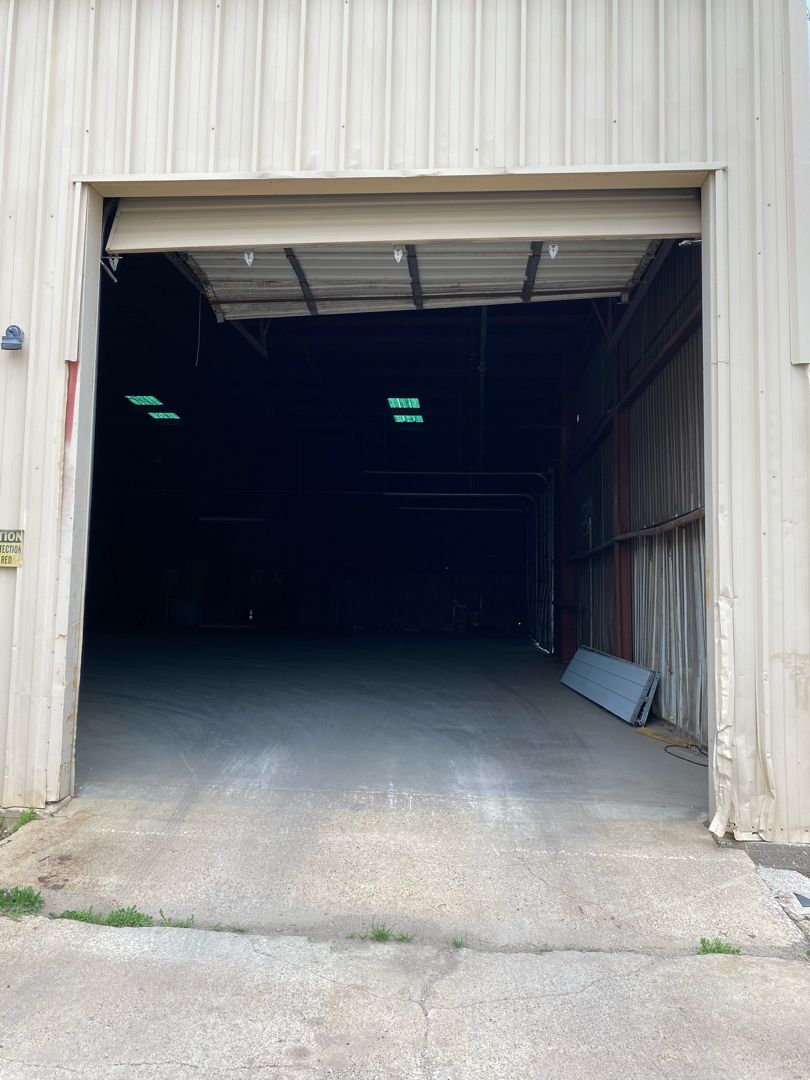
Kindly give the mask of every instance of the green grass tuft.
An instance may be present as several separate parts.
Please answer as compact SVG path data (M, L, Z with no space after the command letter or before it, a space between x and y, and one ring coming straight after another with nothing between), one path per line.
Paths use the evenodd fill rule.
M190 928L194 926L194 915L181 919L174 919L165 915L162 908L159 912L162 926L177 928Z
M152 917L139 911L134 906L116 909L107 916L104 925L116 927L145 927L150 926L154 923Z
M392 929L382 924L372 924L368 937L375 942L387 942L391 940L394 935Z
M699 955L716 954L724 954L739 955L742 949L718 938L710 939L702 937L697 951Z
M51 916L52 918L76 921L93 924L103 924L105 917L99 913L94 912L92 907L84 909L71 909L63 911L61 914Z
M37 811L33 808L29 808L22 811L19 815L16 821L10 830L11 834L15 833L25 825L37 819Z
M452 946L457 949L461 949L466 948L466 943L463 938L459 937L454 937L452 940Z
M95 912L92 907L81 909L67 910L53 917L97 925L115 927L146 927L154 925L152 917L139 911L135 906L115 909L106 916L99 912Z
M402 933L397 933L390 927L383 924L373 923L370 929L367 933L352 933L347 935L347 939L356 940L382 942L411 943L414 939L413 935Z
M29 886L23 887L16 886L9 889L0 888L0 914L11 916L35 915L41 910L43 902L41 894Z

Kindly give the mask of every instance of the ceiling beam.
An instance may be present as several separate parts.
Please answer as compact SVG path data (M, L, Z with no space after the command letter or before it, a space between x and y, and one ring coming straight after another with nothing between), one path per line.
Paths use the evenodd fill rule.
M316 303L304 271L293 249L285 246L284 253L297 278L309 312L313 315L317 315L318 311Z
M175 253L167 252L163 254L167 259L194 288L211 303L212 299L206 290L203 284L180 256ZM239 319L227 320L233 328L264 358L268 359L269 355L265 345L256 338L243 324ZM223 321L218 310L213 309L219 323Z
M543 241L533 241L530 246L530 254L528 258L521 295L522 302L526 303L530 301L534 290L537 271L542 251Z
M268 359L269 354L266 348L244 325L240 320L230 320L230 324L263 358Z
M405 247L411 283L411 289L414 307L421 310L424 306L423 302L421 284L416 250L415 246L410 244Z
M515 289L478 291L447 287L439 291L431 291L427 301L440 300L456 301L455 306L488 306L492 303L515 304L522 298L523 293ZM557 288L549 292L532 292L531 298L537 302L553 302L559 300L583 300L620 297L624 290L623 284L598 288L584 285L565 289ZM256 318L273 317L272 306L291 303L289 297L273 297L238 296L219 301L223 308L230 310L236 307L266 308L266 313L240 314L240 318ZM380 293L372 292L347 292L323 298L323 302L347 302L380 301ZM406 301L412 298L405 292L386 296L385 300ZM359 315L365 313L362 309L352 313L340 313ZM397 314L395 307L390 314Z

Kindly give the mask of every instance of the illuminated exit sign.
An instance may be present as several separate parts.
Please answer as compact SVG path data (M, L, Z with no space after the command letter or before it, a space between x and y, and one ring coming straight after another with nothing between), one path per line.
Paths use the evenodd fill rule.
M21 565L23 548L23 530L0 530L0 567L17 567Z

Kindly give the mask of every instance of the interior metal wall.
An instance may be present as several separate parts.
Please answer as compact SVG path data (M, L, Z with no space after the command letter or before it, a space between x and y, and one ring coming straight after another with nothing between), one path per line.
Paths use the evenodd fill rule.
M646 295L611 352L599 348L584 369L577 391L575 408L581 457L575 471L577 522L577 642L610 653L616 651L616 505L618 484L628 485L629 531L668 530L622 541L630 547L633 660L661 673L652 712L683 727L703 742L707 741L705 561L704 528L699 520L671 529L672 520L701 511L704 501L703 358L700 325L694 318L701 296L701 269L698 246L676 247L668 254ZM629 389L635 396L627 406L629 474L623 478L617 475L616 412L619 395L617 368L619 349L625 350Z
M682 528L660 535L634 541L632 547L632 565L634 656L636 662L659 671L661 675L654 704L656 714L678 725L702 743L707 742L707 712L705 608L705 533L703 521L698 520Z
M633 403L629 410L630 469L630 528L634 530L655 526L704 507L703 355L700 328L696 329L654 380Z
M699 520L664 533L639 539L632 544L633 618L634 660L660 671L661 676L654 706L655 712L689 731L704 743L708 742L706 676L705 530ZM632 530L656 527L704 508L703 358L701 334L697 328L630 409L630 518ZM683 298L695 286L689 281L679 297L679 275L663 276L655 299L671 301L662 307L667 316L684 308ZM693 271L699 279L698 261L692 260ZM671 324L670 336L678 331L677 324Z

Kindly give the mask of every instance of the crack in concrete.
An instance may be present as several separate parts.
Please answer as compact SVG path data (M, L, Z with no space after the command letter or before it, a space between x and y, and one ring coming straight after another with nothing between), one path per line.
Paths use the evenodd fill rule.
M346 981L330 977L307 965L298 963L258 948L260 942L252 942L251 947L253 952L257 955L277 962L293 969L301 971L315 978L333 985L343 990L349 987L359 994L384 1003L389 1003L397 998L374 993L361 985L347 983ZM403 1000L414 1000L412 999L399 999Z
M663 962L663 958L655 957L645 964L640 964L630 972L618 972L609 974L573 989L562 991L553 991L542 994L523 995L519 997L507 996L500 998L484 999L476 1001L466 1001L457 1005L439 1006L433 1006L437 1011L452 1012L489 1005L521 1003L585 995L593 987L609 982L619 981L631 978Z
M197 1071L204 1070L207 1076L213 1078L217 1076L225 1077L230 1074L248 1072L253 1076L258 1071L274 1071L283 1069L289 1072L316 1072L315 1066L292 1062L270 1063L254 1063L243 1065L225 1066L212 1072L210 1066L177 1059L165 1059L153 1061L119 1061L99 1063L99 1068L110 1069L124 1068L128 1069L155 1068L172 1066ZM19 1058L0 1057L0 1064L18 1065L23 1067L38 1070L37 1076L45 1070L64 1072L85 1077L88 1075L87 1066L76 1068L60 1064L29 1061Z
M424 1025L418 1059L425 1080L435 1080L435 1065L433 1061L434 1055L430 1045L431 1033L431 1009L429 1005L429 1000L433 995L438 984L459 968L460 956L452 955L445 959L444 969L428 974L424 979L419 997L408 999L414 1004L418 1006L422 1014Z

